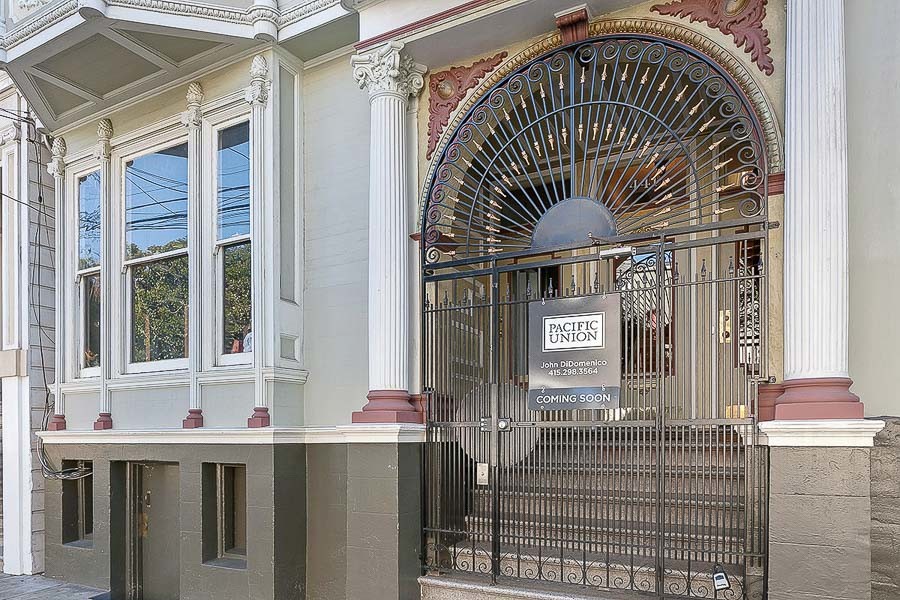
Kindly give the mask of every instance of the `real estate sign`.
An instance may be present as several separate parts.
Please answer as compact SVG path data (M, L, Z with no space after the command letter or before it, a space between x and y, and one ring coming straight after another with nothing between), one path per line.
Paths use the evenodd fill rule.
M617 292L604 295L537 300L529 304L529 379L528 405L533 411L618 408L621 383L621 297Z

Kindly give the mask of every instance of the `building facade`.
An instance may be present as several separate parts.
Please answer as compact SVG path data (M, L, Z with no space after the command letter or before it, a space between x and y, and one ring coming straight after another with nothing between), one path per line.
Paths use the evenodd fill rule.
M129 0L8 0L1 58L9 78L0 106L10 134L2 133L3 386L2 390L4 571L38 572L111 591L113 599L606 597L609 593L691 598L893 598L900 595L900 427L890 374L898 355L890 312L898 223L890 146L898 131L897 46L884 34L900 23L900 12L884 3L832 0L640 1L452 0L222 0L211 3Z

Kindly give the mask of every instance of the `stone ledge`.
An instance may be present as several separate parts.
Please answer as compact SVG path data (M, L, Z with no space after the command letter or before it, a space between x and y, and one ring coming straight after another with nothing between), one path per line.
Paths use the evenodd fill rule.
M760 437L760 444L772 447L874 447L873 439L885 426L885 421L864 419L811 420L807 421L779 420L759 423Z
M458 574L451 576L423 576L418 579L421 589L421 600L632 600L636 597L633 593L601 590L587 590L581 586L565 584L555 584L551 586L541 582L521 580L491 585L487 576L481 578Z

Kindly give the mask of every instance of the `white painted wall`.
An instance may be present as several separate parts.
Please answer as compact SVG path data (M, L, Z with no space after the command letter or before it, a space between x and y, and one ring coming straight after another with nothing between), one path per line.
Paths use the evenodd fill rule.
M900 3L877 0L845 0L845 32L848 114L850 233L850 375L854 381L853 390L865 404L867 416L900 415L900 393L895 381L900 358L900 321L896 308L900 294L900 169L897 156L900 145L900 38L896 34L900 24Z
M304 71L305 232L304 357L310 374L304 390L306 425L350 423L351 413L365 405L367 390L367 219L369 152L369 107L367 94L358 88L352 76L348 54Z

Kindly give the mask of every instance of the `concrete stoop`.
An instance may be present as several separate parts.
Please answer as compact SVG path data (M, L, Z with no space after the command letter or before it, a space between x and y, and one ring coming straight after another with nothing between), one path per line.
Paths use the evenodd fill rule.
M540 582L528 581L505 582L494 585L482 578L454 574L450 576L424 576L419 578L421 589L421 600L635 600L635 593L588 590L578 585L556 584L549 586Z

